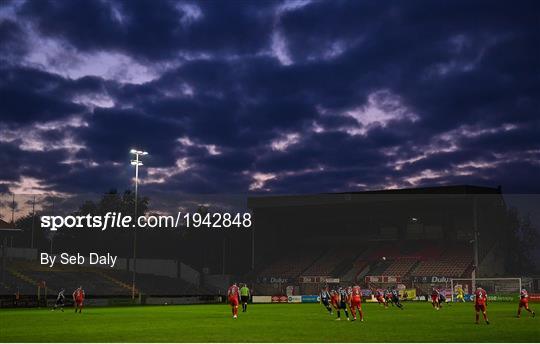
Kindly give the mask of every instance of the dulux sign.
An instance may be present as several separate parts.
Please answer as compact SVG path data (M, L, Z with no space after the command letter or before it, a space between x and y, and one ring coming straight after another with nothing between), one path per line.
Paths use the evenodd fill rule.
M431 283L443 283L450 282L450 279L446 277L442 277L432 276L431 279Z
M286 278L279 278L271 277L270 279L270 283L288 283L288 279Z
M415 276L412 278L415 283L430 283L434 284L439 283L445 283L450 282L450 278L442 276Z

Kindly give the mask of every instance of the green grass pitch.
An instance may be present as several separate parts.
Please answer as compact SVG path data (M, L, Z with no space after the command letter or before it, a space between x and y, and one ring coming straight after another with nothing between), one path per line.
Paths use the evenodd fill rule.
M0 342L405 342L536 342L540 340L540 317L533 318L527 313L520 319L516 318L517 305L513 303L490 303L487 308L491 324L474 325L474 313L472 304L454 304L439 311L432 310L430 303L406 303L403 312L390 306L387 310L375 304L364 304L365 322L334 321L335 316L330 316L320 304L262 304L250 305L247 314L240 311L238 320L232 319L228 305L153 306L108 308L104 307L88 307L80 314L75 314L71 308L63 313L42 309L0 309Z

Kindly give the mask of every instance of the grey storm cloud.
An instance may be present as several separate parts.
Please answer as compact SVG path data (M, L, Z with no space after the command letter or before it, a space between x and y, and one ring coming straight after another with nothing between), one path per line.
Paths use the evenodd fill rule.
M129 148L140 147L150 151L141 174L144 187L147 191L220 192L271 192L282 193L342 191L455 184L501 185L509 192L539 192L540 154L540 50L539 3L535 1L371 2L349 1L210 2L156 1L20 1L4 1L0 5L0 161L0 191L24 192L33 187L49 192L77 193L130 187Z

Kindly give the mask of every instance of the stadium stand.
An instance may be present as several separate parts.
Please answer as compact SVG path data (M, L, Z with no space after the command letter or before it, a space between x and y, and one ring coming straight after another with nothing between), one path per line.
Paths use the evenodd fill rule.
M329 250L318 259L308 268L301 275L310 276L331 276L335 269L344 262L352 262L359 253L357 249L347 248L334 248Z
M439 245L435 243L427 242L428 243L423 243L419 246L417 252L414 254L423 260L434 259L435 259L439 258L443 252L443 250Z
M375 262L369 272L370 275L378 276L382 275L385 270L392 264L392 261L388 260L384 261L381 261Z
M404 276L408 275L409 271L418 263L418 258L411 258L405 257L403 258L398 258L391 263L388 267L381 275L392 276Z
M310 247L312 248L301 249L286 253L262 270L259 274L261 276L272 276L288 278L293 278L297 277L315 262L324 253L323 249Z
M399 247L390 243L384 243L386 244L382 244L370 254L369 259L373 261L379 260L384 257L387 259L393 259L401 256L401 253Z
M455 247L448 250L437 259L430 259L420 262L416 268L409 274L413 276L434 276L459 277L463 276L472 263L472 256L470 251L462 247Z
M42 284L47 287L49 293L55 293L63 288L70 290L74 289L80 285L83 285L88 294L113 295L128 295L130 289L127 289L105 277L95 269L82 267L74 267L56 266L52 269L33 262L15 260L11 262L8 272L12 279L9 286L11 289L18 288L30 288L31 292L35 294L37 285Z
M0 295L8 295L12 296L18 293L25 295L35 295L37 291L36 285L29 284L28 282L22 281L16 277L9 273L4 274L4 282L0 283Z
M64 288L69 292L82 285L88 295L99 296L130 296L132 291L131 286L132 275L130 271L114 270L106 270L95 268L76 266L56 266L52 268L45 267L35 262L12 260L5 276L5 280L0 286L0 295L12 295L17 292L28 295L35 295L37 291L37 285L46 285L49 294L55 293ZM136 295L140 291L147 295L208 295L217 293L211 287L203 288L187 282L179 278L175 278L138 273Z
M359 249L348 249L333 247L321 252L313 247L311 251L304 249L288 254L284 254L260 272L258 276L270 276L288 278L288 282L280 283L257 284L257 292L271 294L282 293L287 285L294 285L298 283L295 278L301 276L339 277L342 282L363 282L365 275L376 276L398 276L407 283L411 276L432 276L461 277L469 273L472 265L472 256L469 248L462 245L452 246L444 251L438 243L427 240L411 241L401 248L394 243L384 242L372 242ZM324 281L317 284L304 283L301 287L304 293L316 292Z
M367 261L363 260L358 260L354 262L353 267L353 269L349 272L352 272L352 275L348 276L343 276L343 279L347 281L356 281L365 276L362 275L363 272L367 273L369 270L369 264Z
M173 278L148 274L137 274L137 286L144 294L161 295L206 295L215 294L217 291L209 287L198 287L179 278ZM116 271L110 275L116 279L128 284L130 283L132 276L131 272L125 271Z
M472 228L469 221L473 203L460 201L454 197L444 198L407 197L404 202L400 197L357 198L352 194L347 196L337 195L324 195L273 199L268 197L266 206L257 203L252 205L263 219L273 219L260 229L261 235L266 230L266 240L255 246L259 250L248 259L241 259L250 263L248 270L231 268L220 270L206 268L207 261L221 262L221 253L208 253L213 259L202 258L202 263L194 261L193 266L202 271L222 271L224 284L232 280L248 282L258 295L282 295L293 286L305 293L317 293L328 277L341 279L339 283L358 282L363 286L366 276L399 276L404 284L410 284L414 276L463 277L471 273L472 260L471 234L465 229ZM64 287L68 290L82 284L89 294L130 296L132 274L126 270L95 269L87 267L67 268L60 267L52 269L41 267L36 263L10 262L6 277L0 285L0 293L12 294L17 291L35 294L37 284L44 280L51 291ZM138 273L136 284L142 294L173 295L202 295L217 292L204 285L202 287L189 283L184 279ZM282 228L276 234L273 222L292 220L300 224L296 229ZM420 218L419 225L411 227L408 219L411 214ZM484 251L496 246L483 240L482 245ZM480 246L479 259L481 264L485 256ZM300 231L302 235L289 235L291 230ZM328 216L332 216L336 223L326 221ZM204 272L197 281L202 281L206 280ZM486 207L485 213L492 210L491 206ZM230 252L240 252L232 246ZM294 206L294 212L289 211L290 206Z
M356 281L362 278L369 270L369 262L365 259L365 254L360 254L354 261L348 265L347 269L343 273L339 275L341 280L346 281Z

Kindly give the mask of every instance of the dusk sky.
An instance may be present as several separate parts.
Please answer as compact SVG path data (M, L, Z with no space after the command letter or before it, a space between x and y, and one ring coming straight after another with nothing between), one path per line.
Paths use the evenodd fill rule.
M0 1L0 192L72 194L130 188L133 173L129 151L133 146L150 152L141 171L141 187L148 191L178 191L196 193L264 192L281 193L308 193L465 184L504 188L505 192L540 194L540 1L219 1Z

